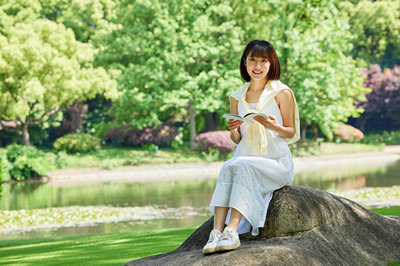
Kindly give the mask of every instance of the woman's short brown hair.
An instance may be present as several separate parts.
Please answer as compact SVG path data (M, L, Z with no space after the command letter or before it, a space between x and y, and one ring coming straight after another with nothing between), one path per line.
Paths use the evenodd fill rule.
M270 63L270 68L266 78L269 80L279 80L281 71L279 61L274 48L272 44L266 41L262 40L254 40L247 44L244 50L241 58L240 67L240 72L243 79L248 82L252 79L251 78L247 71L247 69L245 65L246 59L250 53L253 57L262 57L267 59Z

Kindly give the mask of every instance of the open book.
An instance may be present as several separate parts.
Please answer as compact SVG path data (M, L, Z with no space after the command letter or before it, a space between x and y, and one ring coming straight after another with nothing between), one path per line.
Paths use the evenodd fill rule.
M248 113L242 117L240 115L232 114L224 114L223 117L227 119L232 119L244 121L256 121L252 119L256 116L263 116L268 118L268 115L267 115L263 113Z

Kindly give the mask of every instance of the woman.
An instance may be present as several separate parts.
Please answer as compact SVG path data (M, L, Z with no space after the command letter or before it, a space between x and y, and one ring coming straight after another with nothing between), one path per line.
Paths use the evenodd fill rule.
M204 254L235 249L241 245L238 234L249 232L252 227L252 235L258 235L258 227L264 226L269 203L275 190L292 183L293 179L293 161L288 144L296 142L299 138L299 118L297 106L293 93L288 87L280 82L280 66L275 50L269 42L261 40L254 40L246 46L241 57L240 68L241 76L246 82L243 86L230 95L230 112L242 116L248 113L264 113L268 117L256 116L253 121L245 122L230 119L227 124L231 132L231 139L238 144L232 158L224 163L221 169L217 183L210 205L210 210L214 215L214 228L211 232L209 239L203 250Z

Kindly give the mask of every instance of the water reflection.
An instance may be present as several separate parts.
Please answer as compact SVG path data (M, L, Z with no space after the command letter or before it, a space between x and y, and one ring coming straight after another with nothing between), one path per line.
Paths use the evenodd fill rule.
M3 196L0 202L0 209L5 210L32 209L52 207L87 206L105 205L118 207L153 206L165 206L171 208L177 208L185 206L203 209L209 205L216 182L216 178L211 180L162 182L146 183L103 183L71 187L53 186L37 183L3 184ZM294 184L330 191L356 189L366 187L379 187L400 185L400 161L386 166L364 169L338 169L334 171L303 174L296 174ZM195 226L199 226L209 218L210 214L207 210L198 215L147 221L135 221L101 224L95 226L52 229L19 233L4 235L0 235L1 240L14 238L96 233L123 232L138 230L147 230Z
M365 187L389 187L400 184L400 161L384 166L371 167L364 169L360 168L354 169L348 168L342 169L338 169L334 171L319 172L303 174L297 174L295 177L294 184L297 185L306 186L328 191L340 191L352 189L357 189Z
M203 207L205 203L211 199L216 180L212 180L169 182L141 183L103 183L71 187L61 187L49 186L46 184L34 184L30 183L8 184L3 184L3 196L0 202L0 209L6 210L31 209L53 207L82 206L107 205L118 207L129 207L153 205L166 205L173 208L184 206Z

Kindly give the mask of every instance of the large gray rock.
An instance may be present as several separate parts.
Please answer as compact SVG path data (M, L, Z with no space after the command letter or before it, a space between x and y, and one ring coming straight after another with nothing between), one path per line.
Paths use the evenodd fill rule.
M379 215L365 209L353 201L333 195L329 193L311 188L295 186L288 186L276 191L271 202L268 212L265 226L260 229L260 234L254 238L249 233L240 235L241 245L237 250L222 253L218 253L206 256L202 254L202 249L208 239L209 234L213 226L213 218L211 218L201 226L179 247L174 251L129 262L128 265L273 265L386 265L390 262L400 262L400 220Z

